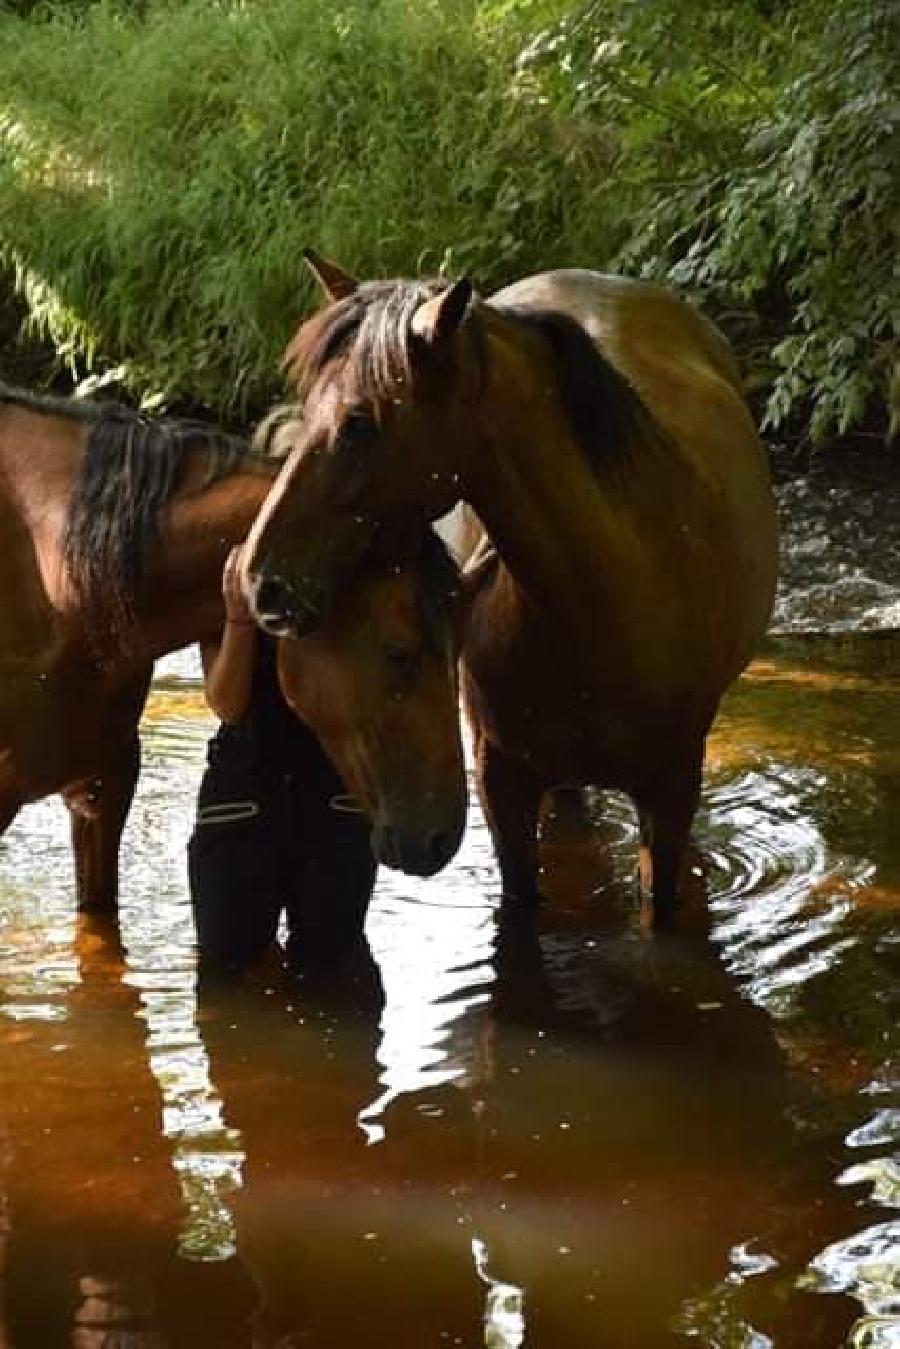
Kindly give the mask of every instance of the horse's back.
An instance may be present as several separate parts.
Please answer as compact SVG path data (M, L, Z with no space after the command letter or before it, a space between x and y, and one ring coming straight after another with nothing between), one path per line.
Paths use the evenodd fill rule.
M657 367L661 356L687 370L713 374L740 391L741 379L738 363L728 342L713 323L671 289L650 282L582 269L562 269L529 276L492 295L489 303L564 312L579 322L610 361L632 378L645 362Z

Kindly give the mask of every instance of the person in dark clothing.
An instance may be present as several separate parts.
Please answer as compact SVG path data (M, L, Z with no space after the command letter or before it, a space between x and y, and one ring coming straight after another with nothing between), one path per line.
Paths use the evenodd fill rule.
M313 732L286 706L277 681L275 641L254 624L239 582L239 551L234 549L226 562L223 576L226 622L219 640L201 647L207 703L223 722L208 746L208 764L200 785L196 824L188 845L189 879L201 966L208 970L237 971L257 962L273 945L283 910L288 918L287 961L293 966L332 960L360 940L376 873L366 817L347 808L346 789Z

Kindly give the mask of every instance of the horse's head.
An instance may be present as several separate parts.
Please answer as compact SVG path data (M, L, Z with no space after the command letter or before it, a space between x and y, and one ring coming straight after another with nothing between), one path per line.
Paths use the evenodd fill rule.
M325 624L309 637L279 641L278 671L282 690L290 706L314 729L354 798L335 807L362 808L371 818L373 851L381 862L416 875L432 875L448 862L458 848L464 825L467 800L458 711L456 665L460 597L457 571L437 537L429 529L405 558L366 558L366 569L353 576L332 608Z
M316 628L378 531L390 531L398 522L421 527L450 509L463 495L471 470L471 439L467 419L481 371L477 326L466 322L473 296L470 282L373 282L360 285L333 265L315 258L312 264L331 303L301 327L285 354L285 367L304 404L292 450L249 536L245 550L245 583L258 620L271 632L303 634Z

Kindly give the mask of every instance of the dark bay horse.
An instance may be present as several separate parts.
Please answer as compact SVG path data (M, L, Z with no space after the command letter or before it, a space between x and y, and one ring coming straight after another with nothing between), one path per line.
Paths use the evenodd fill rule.
M222 567L229 550L243 540L272 483L278 465L237 440L200 424L151 420L120 407L41 397L0 387L0 834L25 802L59 791L70 809L80 908L113 909L116 904L119 842L140 766L137 728L155 657L217 634L223 622ZM388 864L434 869L458 843L466 805L451 649L450 583L444 570L436 580L432 549L427 556L393 557L390 603L384 596L384 561L371 583L361 575L352 616L335 619L313 644L286 642L281 665L288 694L294 696L298 670L311 679L339 646L361 700L342 703L342 718L331 717L327 730L349 788L373 816L375 848ZM367 677L380 663L387 669L380 703ZM415 665L390 682L407 647L415 653ZM405 603L407 623L398 622L395 611ZM402 778L410 795L405 800L395 786ZM318 709L306 707L314 731ZM428 717L418 705L426 696Z
M536 897L536 821L541 792L556 783L590 783L627 791L639 808L641 887L660 915L674 904L699 793L705 738L723 692L747 664L768 620L774 593L777 545L774 505L765 456L742 395L734 355L716 328L675 294L661 287L580 270L552 272L524 279L482 303L467 282L357 282L340 268L310 257L331 304L301 327L286 353L286 369L304 399L304 429L247 541L244 578L259 618L277 630L306 631L328 612L356 559L380 530L401 520L433 520L461 499L472 505L497 549L485 555L464 650L465 684L474 729L480 790L499 856L505 893L529 905Z

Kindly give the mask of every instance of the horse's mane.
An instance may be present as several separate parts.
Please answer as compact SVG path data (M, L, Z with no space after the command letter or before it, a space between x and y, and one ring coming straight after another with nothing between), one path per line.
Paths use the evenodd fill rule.
M639 443L644 447L664 436L663 431L632 384L602 353L580 323L566 313L550 309L537 309L511 306L495 306L498 312L540 335L549 347L560 401L568 419L576 440L595 472L602 473L626 461L631 450Z
M284 368L302 399L331 361L346 356L348 381L360 397L374 399L392 398L413 379L412 359L416 341L411 322L419 306L447 287L445 280L368 282L303 325L285 352ZM596 472L602 472L624 461L632 447L665 437L664 433L632 384L602 354L580 323L564 312L511 305L490 305L495 312L541 337L548 348L559 397L576 440ZM488 345L481 341L471 349L479 364L487 359Z
M423 537L417 560L417 573L419 580L419 596L426 628L438 648L450 640L455 651L458 647L460 634L457 626L453 621L456 604L462 592L460 571L449 550L433 528L428 528ZM448 627L448 615L451 621Z
M197 421L153 418L111 402L98 403L35 394L0 386L0 404L19 406L30 411L87 425L84 460L71 492L64 530L63 561L73 592L93 621L118 631L131 619L136 592L159 540L162 512L181 482L187 465L196 454L205 456L203 488L234 471L241 464L258 456L245 441Z
M251 443L254 451L270 461L281 462L288 456L302 430L303 420L302 404L297 400L275 405L254 430Z
M105 412L119 406L109 402L97 402L81 399L37 393L12 387L0 382L0 404L18 406L26 410L53 416L60 416L77 421L90 422L95 420Z

